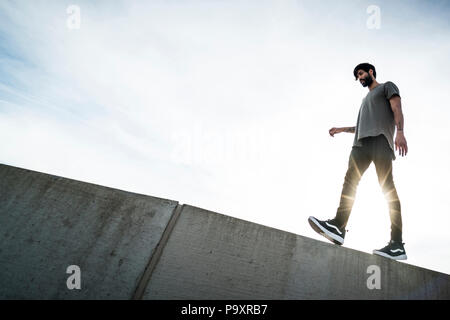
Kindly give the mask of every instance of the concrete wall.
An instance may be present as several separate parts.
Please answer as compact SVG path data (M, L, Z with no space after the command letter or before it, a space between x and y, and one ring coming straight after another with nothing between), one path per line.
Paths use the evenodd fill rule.
M177 202L132 193L8 166L0 164L0 299L131 299L176 206ZM66 272L68 265L78 265L81 270L81 290L67 290L66 281L69 276Z
M186 205L180 206L177 202L145 196L4 165L0 165L0 299L57 299L211 299L450 299L450 276L444 274L327 243ZM81 267L82 290L68 290L66 286L66 267L73 264ZM368 290L368 267L374 265L380 268L381 289Z
M154 271L144 296L145 299L450 299L450 279L448 275L331 244L193 207L184 206L157 266ZM367 273L368 267L374 265L380 268L381 289L368 290L367 281L373 272Z

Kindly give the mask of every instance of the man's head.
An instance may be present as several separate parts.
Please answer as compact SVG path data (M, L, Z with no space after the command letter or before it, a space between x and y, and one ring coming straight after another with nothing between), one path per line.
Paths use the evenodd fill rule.
M376 71L374 66L368 63L362 63L357 65L354 69L353 73L355 77L355 80L359 80L361 84L365 87L370 86L375 79L376 77Z

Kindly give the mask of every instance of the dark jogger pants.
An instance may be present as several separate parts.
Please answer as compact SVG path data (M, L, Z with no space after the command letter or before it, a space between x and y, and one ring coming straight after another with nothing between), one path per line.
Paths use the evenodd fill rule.
M375 165L379 183L385 197L388 202L391 224L391 240L402 241L402 229L401 206L393 180L392 169L392 162L394 155L384 135L379 135L375 137L369 137L361 139L362 143L362 147L353 146L349 159L348 168L345 177L339 205L336 216L334 219L335 223L341 227L345 227L349 218L354 203L357 187L362 176L373 160Z

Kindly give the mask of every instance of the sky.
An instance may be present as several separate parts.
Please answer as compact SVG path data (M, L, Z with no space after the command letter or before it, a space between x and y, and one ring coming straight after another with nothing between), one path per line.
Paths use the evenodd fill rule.
M134 192L173 200L323 241L306 222L311 215L323 220L335 217L354 135L343 133L330 137L327 131L332 127L355 126L360 105L368 90L354 80L353 69L359 62L370 62L376 66L378 82L392 81L398 86L402 99L405 134L409 150L406 157L397 157L393 164L393 175L402 206L403 238L408 256L406 263L450 274L450 236L445 226L450 225L450 199L448 195L450 176L450 138L448 134L450 70L450 3L446 1L217 1L32 1L0 1L0 162L6 164ZM387 204L382 194L373 163L361 179L349 223L344 246L369 253L386 245L390 236L390 223Z

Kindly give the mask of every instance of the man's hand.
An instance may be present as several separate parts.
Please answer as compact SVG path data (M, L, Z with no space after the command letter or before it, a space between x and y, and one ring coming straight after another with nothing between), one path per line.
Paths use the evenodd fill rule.
M340 133L344 131L344 128L338 128L334 127L329 130L329 134L333 137L334 137L334 134Z
M396 152L398 149L400 157L401 156L406 156L406 155L408 151L407 142L402 131L397 131L397 134L395 140L395 148Z

